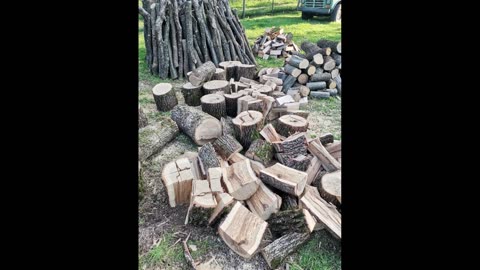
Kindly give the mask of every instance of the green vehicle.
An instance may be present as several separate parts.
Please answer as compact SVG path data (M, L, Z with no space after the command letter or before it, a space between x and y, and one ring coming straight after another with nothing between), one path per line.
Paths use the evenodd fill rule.
M302 19L309 19L315 16L330 16L330 21L341 22L341 0L298 0L297 10L302 11Z

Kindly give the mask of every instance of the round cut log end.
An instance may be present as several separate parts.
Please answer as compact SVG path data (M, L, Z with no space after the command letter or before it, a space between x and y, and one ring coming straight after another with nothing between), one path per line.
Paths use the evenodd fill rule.
M201 97L201 101L202 103L215 104L219 103L223 101L223 102L225 101L225 97L219 94L209 94Z
M307 59L303 59L299 64L299 68L302 69L304 69L308 67L309 65L309 61Z
M172 85L169 83L160 83L156 85L155 85L152 91L154 95L163 95L168 92L172 89Z
M307 125L308 123L308 121L304 118L300 116L296 115L285 115L281 117L280 116L279 121L280 121L289 125L289 126L296 127L303 127Z
M332 50L330 49L332 48L328 47L325 49L325 53L327 56L331 55Z
M195 142L199 145L203 145L209 142L211 142L217 139L218 137L222 136L222 129L220 121L212 117L210 118L204 119L201 124L195 131Z

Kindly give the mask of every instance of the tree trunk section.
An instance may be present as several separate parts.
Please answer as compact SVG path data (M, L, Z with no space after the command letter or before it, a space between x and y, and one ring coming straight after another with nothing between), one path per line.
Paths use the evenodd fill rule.
M244 149L249 149L250 145L255 139L259 138L259 132L263 127L263 117L262 113L255 111L244 111L237 115L232 121L234 126L235 136L237 140L241 143Z
M303 172L290 168L279 163L260 171L260 179L265 183L282 191L292 195L299 196L303 191L305 187L307 178L307 173Z
M218 94L218 92L221 92L223 96L223 94L230 94L231 89L230 88L229 82L225 80L212 80L203 84L203 91L204 95L214 94Z
M202 111L188 106L182 105L178 105L171 111L171 117L177 124L180 129L186 134L198 145L203 145L216 139L222 135L222 129L220 121L212 116Z
M221 120L222 130L222 134L223 136L230 135L235 136L234 128L232 120L234 120L230 117L229 116L225 117L222 117Z
M196 69L193 70L189 77L189 82L193 84L191 85L198 86L210 80L214 74L216 70L216 68L213 62L209 61L200 66ZM194 47L190 47L188 48L192 48Z
M178 127L174 122L167 118L163 120L139 129L139 161L143 161L154 154L158 152L169 142L178 135L179 131Z
M293 252L303 244L310 238L310 233L292 233L283 236L277 239L262 250L261 253L270 267L273 269L275 269L280 266L286 257Z
M231 135L223 135L213 142L213 146L215 150L223 159L228 160L234 154L239 152L243 150L243 148L241 144Z
M212 80L226 80L226 73L224 69L220 68L216 68L216 70L213 76L212 75Z
M330 80L332 78L330 73L322 73L318 74L313 74L310 79L310 82L320 82L322 81L326 82Z
M220 120L221 117L225 117L226 115L226 108L225 99L222 95L218 94L207 94L201 98L201 103L202 111L203 111L213 116L219 120Z
M175 92L171 84L167 83L158 83L153 89L153 94L157 109L160 111L168 111L170 110L178 104L178 101L176 97Z
M185 101L186 104L190 106L198 106L202 105L200 100L202 96L202 86L196 86L192 85L189 81L182 86L182 87L181 91L184 97Z
M307 120L299 116L293 115L285 115L279 118L276 131L281 135L287 137L297 132L306 132L309 124Z
M320 196L326 201L331 203L339 207L341 204L341 170L339 170L334 172L323 175L320 182L319 189Z

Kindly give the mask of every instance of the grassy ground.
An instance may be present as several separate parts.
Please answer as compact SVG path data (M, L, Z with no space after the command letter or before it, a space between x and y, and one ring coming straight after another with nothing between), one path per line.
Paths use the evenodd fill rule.
M286 31L294 33L294 40L298 45L304 40L317 41L320 37L335 40L340 40L340 23L331 23L326 19L315 18L308 21L301 20L299 11L294 13L242 19L250 44L268 27L275 26L282 26ZM316 269L341 269L340 262L340 244L330 236L325 230L313 234L311 240L286 260L291 269L299 270ZM139 269L189 269L183 255L183 251L177 237L170 232L164 231L148 251L139 256ZM156 111L154 102L150 91L153 86L160 82L170 82L177 88L184 83L177 80L162 80L150 74L145 64L145 46L143 38L143 21L139 19L139 103L145 111L150 122L153 122L162 117L169 117L169 112L163 113ZM331 131L337 140L341 139L340 123L341 119L341 103L339 99L332 98L325 100L310 99L306 110L310 111L309 121L311 129L320 134ZM233 256L234 264L230 260L230 265L242 267L237 269L264 269L264 266L249 264L238 259L214 234L206 233L192 237L188 244L196 245L197 251L191 251L195 260L205 261L214 254L222 265L220 253L225 252L227 257ZM258 67L278 67L283 66L283 59L271 59L267 60L257 59ZM185 135L180 135L172 144L186 145L178 149L196 149ZM183 103L183 96L177 92L178 101ZM182 230L183 226L172 225L175 230ZM208 265L205 269L218 270L212 264L212 268ZM179 151L172 147L172 151L179 155ZM167 207L162 204L156 204L155 207ZM138 224L144 226L143 218ZM234 0L233 3L241 3L241 0ZM263 258L252 261L263 262ZM246 1L251 2L263 2L261 1Z
M271 14L272 10L272 0L246 0L245 17L256 16L266 14ZM274 4L273 11L275 15L285 12L295 11L297 4L298 0L273 0ZM241 0L229 0L230 5L233 9L237 9L239 17L241 18L243 1Z

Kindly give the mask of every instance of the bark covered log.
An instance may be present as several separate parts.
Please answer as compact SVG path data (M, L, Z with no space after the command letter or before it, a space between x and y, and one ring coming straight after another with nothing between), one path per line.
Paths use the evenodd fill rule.
M162 120L155 123L139 129L139 160L142 161L146 160L146 159L159 151L169 142L178 135L179 129L174 122L167 118L167 119Z
M177 124L180 129L186 134L198 145L204 145L205 143L213 141L222 135L222 128L219 120L208 114L192 107L187 106L183 105L178 105L171 111L171 117Z
M261 112L255 111L244 111L237 115L232 121L234 125L235 136L237 140L241 143L244 149L248 149L251 143L256 139L260 137L259 132L263 127L263 116Z
M218 94L207 94L201 98L201 103L202 111L203 111L211 115L219 120L220 120L221 117L225 117L226 115L226 108L225 99L222 95Z
M160 111L168 111L175 107L178 103L178 101L176 97L175 92L171 84L167 83L160 83L156 85L155 85L152 91L156 105L157 109Z
M201 85L197 86L192 85L189 81L182 86L182 87L181 91L184 97L185 101L186 104L190 106L200 106L201 104L200 98L202 97L202 87Z
M268 264L272 269L278 268L283 262L287 256L293 252L303 244L310 238L310 233L298 233L294 232L294 233L287 234L277 239L265 247L261 252L262 255Z

